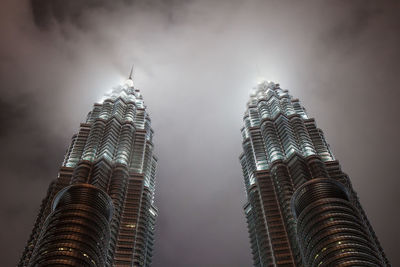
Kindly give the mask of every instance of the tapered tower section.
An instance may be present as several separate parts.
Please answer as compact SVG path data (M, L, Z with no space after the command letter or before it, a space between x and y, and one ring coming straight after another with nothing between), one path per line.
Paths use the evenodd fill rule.
M244 126L241 131L243 139L243 152L240 157L248 202L244 205L244 209L247 220L254 265L258 267L275 266L302 266L307 267L330 266L390 266L354 191L347 175L343 173L338 162L332 154L321 130L317 128L314 119L308 117L305 110L300 104L298 100L293 98L277 84L270 82L263 82L257 86L248 103L244 119Z
M43 201L31 235L18 266L150 266L153 252L155 220L157 216L157 210L154 204L155 177L157 160L153 153L153 132L148 114L140 91L134 87L131 75L124 85L114 88L102 103L94 105L85 122L81 124L78 133L73 136L57 178L50 185L46 196Z

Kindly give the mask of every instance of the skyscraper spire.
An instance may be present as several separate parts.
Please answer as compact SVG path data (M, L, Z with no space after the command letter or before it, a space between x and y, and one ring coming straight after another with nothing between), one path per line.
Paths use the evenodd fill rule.
M133 70L133 66L134 66L132 63L130 74L128 79L132 80Z
M126 79L125 84L129 87L133 88L134 87L133 78L132 80L133 73L133 69L134 65L132 64L129 76L127 80Z

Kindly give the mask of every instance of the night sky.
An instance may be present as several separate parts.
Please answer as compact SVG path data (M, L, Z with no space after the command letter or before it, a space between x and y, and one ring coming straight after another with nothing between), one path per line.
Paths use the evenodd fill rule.
M157 223L154 267L235 267L252 266L251 255L245 219L242 209L245 199L244 185L238 158L241 152L241 134L242 118L251 89L262 79L275 81L299 99L324 132L333 152L350 178L383 247L393 266L400 266L398 243L400 236L399 130L400 38L400 1L352 0L305 1L205 0L178 1L34 0L28 1L2 0L0 6L0 167L1 171L0 198L0 238L1 266L15 266L27 241L40 205L50 181L55 178L71 138L94 103L114 86L123 82L128 76L131 64L135 64L135 84L142 92L152 120L155 148L159 161L156 190L156 205L160 210Z

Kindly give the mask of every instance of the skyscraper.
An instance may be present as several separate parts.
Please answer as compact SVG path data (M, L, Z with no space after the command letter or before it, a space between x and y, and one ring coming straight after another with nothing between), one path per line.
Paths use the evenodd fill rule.
M51 182L42 204L32 232L18 266L150 266L153 252L154 229L157 210L153 203L155 186L155 176L157 160L153 153L153 132L140 90L133 87L132 72L125 84L114 88L101 104L95 104L84 123L81 123L78 133L73 136L71 144L68 148L57 178Z
M353 189L348 176L342 171L338 162L332 154L321 130L317 128L314 119L308 117L305 110L298 101L290 96L287 90L282 90L279 85L271 82L265 82L258 85L247 106L247 110L244 116L244 126L241 130L243 139L243 152L240 157L244 177L247 200L244 209L247 220L254 266L303 266L307 267L328 266L390 266L386 257Z

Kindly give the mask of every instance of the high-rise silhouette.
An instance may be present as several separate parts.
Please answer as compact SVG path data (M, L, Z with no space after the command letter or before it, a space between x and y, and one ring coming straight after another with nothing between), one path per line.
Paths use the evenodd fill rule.
M153 154L153 132L140 91L133 87L132 74L123 86L115 87L101 104L95 104L93 110L89 113L85 122L80 125L79 131L73 138L57 177L50 185L46 196L43 201L31 235L18 266L150 266L153 252L154 228L157 210L153 204L155 185L155 176L157 160Z
M386 266L390 265L362 208L347 175L343 173L338 162L333 156L321 130L317 128L314 119L309 118L297 99L292 98L286 90L282 90L279 85L271 82L265 82L258 85L247 106L242 130L243 142L243 152L240 158L248 201L244 207L247 219L253 257L254 266L304 266L308 267L327 266Z

